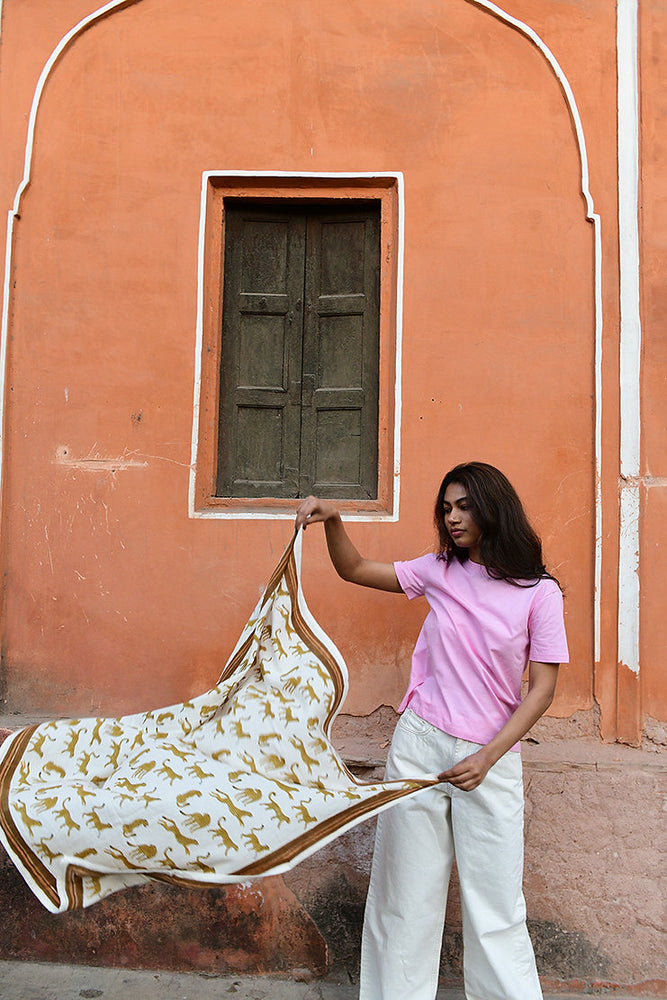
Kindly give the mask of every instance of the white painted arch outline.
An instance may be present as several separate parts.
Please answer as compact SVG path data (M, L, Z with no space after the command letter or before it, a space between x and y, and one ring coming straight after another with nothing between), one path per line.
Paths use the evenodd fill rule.
M486 11L527 38L543 55L560 84L575 128L581 168L581 191L586 204L586 218L594 225L595 243L595 542L595 584L594 609L595 662L600 659L600 599L602 522L601 491L602 315L601 279L602 275L601 231L600 217L595 212L589 184L588 159L582 123L572 89L553 52L529 25L515 18L489 0L462 0ZM14 221L20 218L21 197L30 183L37 117L44 88L53 69L71 43L93 25L111 15L142 0L112 0L80 21L61 39L43 68L35 90L31 107L25 151L23 176L17 189L13 205L8 214L0 350L0 498L2 490L7 352L13 256ZM636 4L636 0L620 0L626 4ZM397 436L400 429L397 421Z

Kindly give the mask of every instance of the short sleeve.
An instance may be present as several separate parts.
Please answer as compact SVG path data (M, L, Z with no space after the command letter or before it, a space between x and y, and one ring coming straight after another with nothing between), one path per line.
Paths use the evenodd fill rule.
M540 584L531 607L528 620L529 644L529 658L533 661L551 663L565 663L569 661L569 656L564 622L562 593L554 581L546 580Z
M408 561L399 561L394 563L394 568L401 588L409 599L424 596L426 583L428 575L428 570L431 566L436 556L429 555Z

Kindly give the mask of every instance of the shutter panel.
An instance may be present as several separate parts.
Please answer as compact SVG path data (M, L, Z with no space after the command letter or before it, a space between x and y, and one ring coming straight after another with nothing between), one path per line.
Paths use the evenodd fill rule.
M368 201L352 208L347 205L319 209L310 213L307 229L301 428L301 462L300 493L339 498L377 498L377 484L380 222L379 205Z
M238 206L226 201L224 274L217 495L236 497L297 497L298 491L304 255L305 251L305 217L274 207Z

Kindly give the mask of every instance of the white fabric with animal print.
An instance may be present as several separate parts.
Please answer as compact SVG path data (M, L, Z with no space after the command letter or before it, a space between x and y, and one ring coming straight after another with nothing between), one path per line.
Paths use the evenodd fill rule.
M330 744L329 731L347 690L347 669L338 650L308 612L300 586L301 532L289 544L215 688L180 705L119 718L73 719L48 722L15 733L0 747L0 836L10 856L40 901L53 913L86 906L119 889L153 879L191 886L222 884L285 871L347 829L403 797L435 783L435 777L370 784L358 783Z

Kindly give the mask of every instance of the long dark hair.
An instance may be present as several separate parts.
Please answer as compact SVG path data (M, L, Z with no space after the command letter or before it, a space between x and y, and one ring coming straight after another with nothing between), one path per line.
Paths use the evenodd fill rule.
M439 539L439 557L450 562L454 557L463 564L469 557L468 549L456 545L445 525L444 499L447 488L453 483L459 484L465 489L471 505L470 513L481 530L480 552L483 563L491 577L519 585L533 586L542 578L556 579L545 569L540 538L529 523L518 495L505 475L493 466L479 461L457 465L446 474L439 489L435 507L434 517Z

